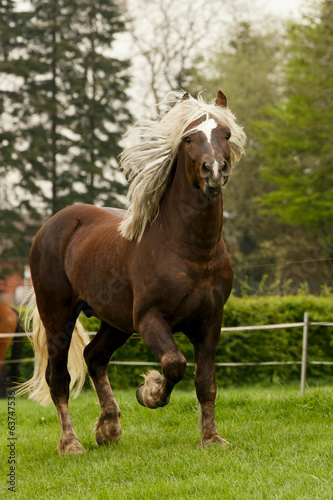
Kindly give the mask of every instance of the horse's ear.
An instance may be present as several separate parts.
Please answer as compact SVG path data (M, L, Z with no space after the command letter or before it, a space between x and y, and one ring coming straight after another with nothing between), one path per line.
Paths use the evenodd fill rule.
M182 96L181 101L188 100L190 97L188 93L187 92Z
M226 108L227 106L227 99L224 93L220 90L219 89L215 103L217 105Z

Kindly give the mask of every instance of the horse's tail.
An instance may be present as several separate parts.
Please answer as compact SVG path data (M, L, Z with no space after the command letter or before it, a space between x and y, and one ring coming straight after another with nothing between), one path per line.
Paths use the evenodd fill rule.
M48 360L48 356L46 336L46 330L40 318L35 299L35 295L33 293L26 308L25 320L24 324L26 332L30 330L30 326L32 323L32 343L35 354L35 366L32 378L18 386L17 395L29 394L29 398L38 402L45 407L51 402L51 397L49 387L46 381L45 376ZM70 386L71 394L74 398L78 396L84 384L86 376L86 367L83 355L83 350L90 340L81 323L77 320L72 336L68 357L68 368L71 379Z

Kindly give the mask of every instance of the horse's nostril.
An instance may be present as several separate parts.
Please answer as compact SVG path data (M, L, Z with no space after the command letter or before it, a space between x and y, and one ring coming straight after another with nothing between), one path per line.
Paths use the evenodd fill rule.
M202 178L207 178L209 175L211 171L211 167L205 163L203 163L200 168L200 174Z
M231 169L227 161L224 161L222 168L223 177L224 176L229 176L231 172Z

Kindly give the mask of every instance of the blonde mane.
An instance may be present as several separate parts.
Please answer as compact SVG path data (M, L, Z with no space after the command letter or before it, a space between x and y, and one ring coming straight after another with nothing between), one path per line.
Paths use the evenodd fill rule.
M206 119L213 118L222 123L228 125L231 131L230 145L231 151L231 168L244 152L243 148L246 138L245 134L242 129L236 122L235 117L229 109L214 104L206 104L199 94L198 100L190 96L185 100L181 100L182 94L172 93L173 100L168 104L168 108L161 120L137 122L126 137L131 137L133 133L140 139L139 144L127 148L120 156L120 164L130 184L128 195L130 202L126 215L119 227L121 234L129 240L135 239L139 242L148 226L155 220L158 214L160 202L166 190L172 166L185 131L191 123L205 115Z

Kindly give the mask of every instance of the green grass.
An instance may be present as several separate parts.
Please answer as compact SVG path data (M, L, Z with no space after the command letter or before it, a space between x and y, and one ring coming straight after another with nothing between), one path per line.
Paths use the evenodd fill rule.
M110 499L114 500L171 499L291 499L333 499L333 411L332 390L328 387L308 389L304 397L300 397L298 389L277 387L263 389L251 388L220 390L217 398L216 417L221 436L231 443L227 448L213 447L202 449L196 448L200 438L198 427L199 412L195 394L175 390L169 405L163 409L151 410L139 406L135 399L135 391L116 392L116 397L121 408L123 436L118 444L97 448L94 442L93 425L99 414L96 394L91 391L84 392L70 405L74 426L87 453L79 456L58 457L56 448L60 435L60 427L54 405L44 408L22 398L16 398L16 492L13 497L21 499ZM0 402L1 447L1 471L0 496L10 498L10 492L6 491L6 475L8 471L6 440L8 434L6 401Z

